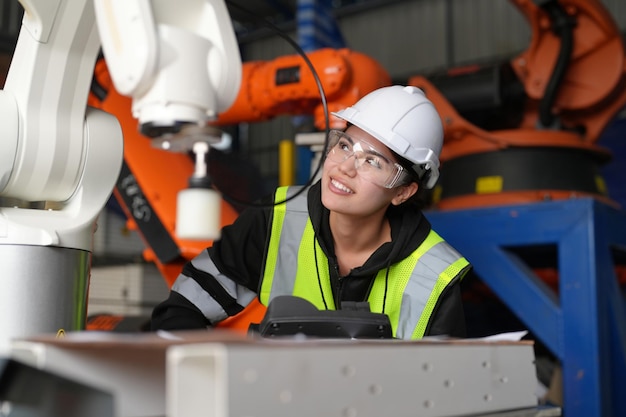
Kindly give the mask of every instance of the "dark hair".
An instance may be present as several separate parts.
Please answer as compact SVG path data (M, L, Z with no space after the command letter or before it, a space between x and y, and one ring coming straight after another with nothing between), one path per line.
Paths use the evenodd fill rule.
M402 206L412 206L420 209L424 209L430 207L432 203L432 190L428 189L424 185L428 177L428 172L421 176L413 169L414 163L392 151L398 162L403 168L408 175L405 178L401 185L407 185L413 182L418 183L418 188L417 192L403 203Z

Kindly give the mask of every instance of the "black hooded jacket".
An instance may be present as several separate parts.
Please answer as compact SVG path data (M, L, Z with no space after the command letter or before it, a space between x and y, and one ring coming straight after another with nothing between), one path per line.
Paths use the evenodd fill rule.
M387 213L391 228L391 241L380 246L361 267L354 268L347 276L340 277L332 236L329 225L329 211L321 204L321 186L319 182L306 191L309 215L320 246L329 260L329 270L335 305L340 306L342 301L366 301L374 278L378 272L407 257L424 241L431 229L431 225L421 212L407 205L390 206ZM250 208L243 211L233 224L223 228L222 237L206 250L220 272L239 284L258 293L265 263L267 245L273 212L271 208ZM460 289L460 281L470 267L462 271L452 280L439 299L424 335L447 335L453 337L465 337L465 322ZM171 291L168 299L157 306L153 312L151 326L153 330L162 329L168 330L205 328L211 324L195 306L180 294ZM235 315L245 307L238 305L234 299L226 294L217 281L209 274L192 267L189 263L182 273L198 282L212 297L218 301L229 315Z

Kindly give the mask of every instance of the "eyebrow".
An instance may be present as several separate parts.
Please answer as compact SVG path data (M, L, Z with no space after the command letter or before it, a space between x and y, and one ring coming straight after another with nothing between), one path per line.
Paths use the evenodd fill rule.
M354 141L351 136L344 132L340 132L340 136L343 138L347 139L352 144L354 144Z
M379 152L374 148L374 149L368 149L363 151L369 155L373 155L379 157L384 160L390 163L394 163L389 158Z
M364 140L360 140L357 142L362 142L368 145L368 149L364 149L363 152L369 155L373 155L381 158L388 162L393 164L395 162L383 154L376 150L377 149L368 142ZM354 145L354 141L351 136L344 132L342 132L342 137L343 137L350 141L351 144Z

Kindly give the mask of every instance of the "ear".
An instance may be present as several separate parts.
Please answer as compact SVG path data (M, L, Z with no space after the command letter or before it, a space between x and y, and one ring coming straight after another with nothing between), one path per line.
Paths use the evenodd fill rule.
M412 182L408 184L396 188L396 196L392 199L391 203L397 206L403 203L413 196L417 191L419 186L416 182Z

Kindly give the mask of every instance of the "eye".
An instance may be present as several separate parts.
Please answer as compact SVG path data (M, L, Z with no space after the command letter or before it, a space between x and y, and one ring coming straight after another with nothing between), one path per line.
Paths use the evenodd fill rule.
M336 146L338 150L339 149L346 153L351 153L352 151L352 144L347 140L342 138L340 138Z
M371 155L369 155L364 157L364 163L373 168L380 169L384 168L383 167L383 162L379 157Z

